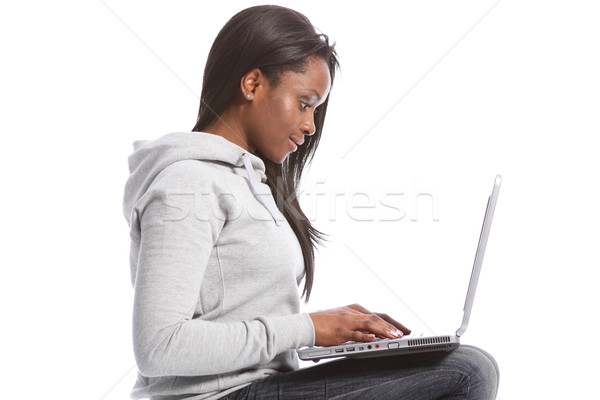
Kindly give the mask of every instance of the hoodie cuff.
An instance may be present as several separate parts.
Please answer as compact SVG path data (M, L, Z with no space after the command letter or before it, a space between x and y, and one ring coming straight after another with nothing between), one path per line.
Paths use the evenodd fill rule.
M271 318L271 322L274 329L274 335L276 350L277 354L293 349L305 346L313 346L315 339L314 327L310 316L305 313L291 315Z

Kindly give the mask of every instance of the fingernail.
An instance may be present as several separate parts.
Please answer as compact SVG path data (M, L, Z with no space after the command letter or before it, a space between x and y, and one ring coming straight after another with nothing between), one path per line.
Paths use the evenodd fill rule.
M395 331L398 333L399 337L400 337L404 336L404 333L402 331L398 330Z
M388 333L391 336L396 337L400 337L399 333L398 332L398 331L389 330Z

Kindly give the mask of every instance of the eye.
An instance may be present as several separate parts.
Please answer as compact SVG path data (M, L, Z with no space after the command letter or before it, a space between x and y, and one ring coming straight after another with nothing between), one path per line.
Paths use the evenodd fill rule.
M301 101L300 105L303 112L308 110L309 107L310 109L310 105L308 103L302 102Z

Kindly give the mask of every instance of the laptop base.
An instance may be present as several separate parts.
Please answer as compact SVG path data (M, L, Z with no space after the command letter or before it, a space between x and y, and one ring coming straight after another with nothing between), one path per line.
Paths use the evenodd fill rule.
M448 352L457 349L460 345L460 338L455 335L441 335L437 336L408 337L397 339L384 339L371 342L351 342L342 344L337 346L317 347L309 347L298 349L299 358L303 360L311 360L318 363L321 359L342 357L353 358L363 358L372 357L391 356L416 353L444 351Z

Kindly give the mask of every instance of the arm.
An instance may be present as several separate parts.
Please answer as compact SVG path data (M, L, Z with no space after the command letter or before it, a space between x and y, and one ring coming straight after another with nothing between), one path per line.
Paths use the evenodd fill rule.
M269 362L278 354L290 349L314 343L314 333L311 320L306 313L273 318L261 317L246 321L232 322L215 322L192 318L197 306L203 277L208 260L222 228L224 219L210 217L219 206L216 202L197 204L192 196L178 198L177 207L173 207L165 192L158 190L147 194L148 198L138 211L141 236L135 285L133 330L134 352L141 374L147 376L202 376L229 372Z

